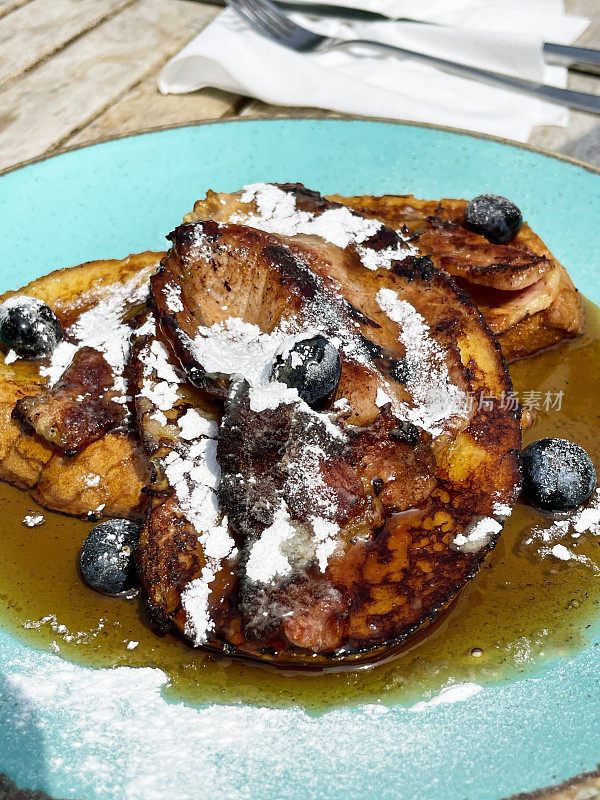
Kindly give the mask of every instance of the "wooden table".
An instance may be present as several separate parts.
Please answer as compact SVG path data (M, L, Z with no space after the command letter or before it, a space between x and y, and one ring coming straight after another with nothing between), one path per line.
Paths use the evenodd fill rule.
M0 0L0 170L22 161L53 152L61 148L162 125L172 125L228 116L299 113L210 89L186 95L160 96L156 87L156 78L163 64L212 19L221 10L217 4L186 0ZM600 117L573 112L568 128L547 127L534 130L529 143L600 165ZM596 0L567 0L568 10L594 19L580 43L600 47L600 3ZM600 93L600 78L571 74L570 86Z
M155 82L162 65L220 12L219 5L191 0L0 0L0 169L71 146L159 126L180 124L231 116L306 113L306 109L294 110L270 107L250 99L208 89L185 95L160 96ZM566 154L600 166L600 117L572 112L568 128L541 127L534 130L529 144ZM549 790L542 795L550 800L592 800L600 797L600 774L578 778L572 785ZM600 4L598 0L565 0L568 10L594 20L579 43L600 48ZM571 87L600 93L600 78L572 73L568 82ZM13 792L2 783L1 798L35 796L27 792Z

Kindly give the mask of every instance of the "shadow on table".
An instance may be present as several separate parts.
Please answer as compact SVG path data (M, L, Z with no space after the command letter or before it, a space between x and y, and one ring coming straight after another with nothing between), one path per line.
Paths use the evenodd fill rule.
M0 800L47 800L49 796L40 790L46 787L46 777L43 738L36 712L28 700L23 697L18 690L10 686L5 677L0 674ZM33 789L16 787L36 787Z

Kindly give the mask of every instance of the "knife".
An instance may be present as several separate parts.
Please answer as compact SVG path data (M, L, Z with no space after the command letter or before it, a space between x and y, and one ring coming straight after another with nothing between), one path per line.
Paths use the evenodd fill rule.
M542 48L544 59L549 63L565 66L575 71L596 75L600 75L600 49L581 47L545 42ZM382 21L389 21L391 17L372 11L319 3L298 3L286 0L275 0L276 4L288 10L351 21L365 21L369 22ZM424 24L435 24L407 18L393 18L398 21L417 22Z

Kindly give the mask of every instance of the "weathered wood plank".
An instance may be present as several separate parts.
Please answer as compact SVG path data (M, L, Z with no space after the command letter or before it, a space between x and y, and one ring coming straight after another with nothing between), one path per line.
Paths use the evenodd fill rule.
M32 0L27 4L0 19L0 86L15 78L42 59L57 51L76 36L90 29L107 17L135 0L51 0Z
M265 103L261 100L251 99L240 111L240 116L286 117L295 116L310 116L339 118L346 115L334 111L310 107L295 107L279 106Z
M208 89L184 95L161 95L157 88L158 69L146 76L140 84L125 95L90 124L66 140L63 144L68 145L88 143L98 139L140 131L159 126L175 125L196 122L236 114L241 101L239 97L215 90Z
M1 17L7 14L11 11L25 4L29 0L0 0L0 17Z
M141 80L149 72L178 50L217 13L215 7L186 0L139 0L136 4L125 9L67 47L0 92L0 168L41 154L65 140L69 135L85 126Z
M600 165L600 118L596 115L571 110L568 127L548 126L539 126L533 129L529 142L534 146L561 152L576 158ZM566 0L565 6L568 13L585 16L591 20L591 24L577 41L581 46L600 48L600 10L597 0ZM568 88L600 94L600 77L571 72L568 81Z

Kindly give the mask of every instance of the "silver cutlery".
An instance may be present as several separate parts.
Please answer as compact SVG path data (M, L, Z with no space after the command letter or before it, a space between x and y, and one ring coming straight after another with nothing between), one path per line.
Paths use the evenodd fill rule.
M345 6L320 3L301 3L290 0L276 0L276 5L288 10L325 17L330 17L350 21L362 21L371 22L391 20L435 25L435 23L427 22L416 19L400 17L392 18L377 12ZM548 42L544 42L542 46L542 52L546 62L574 68L579 71L600 74L600 49L589 48Z
M342 39L314 33L292 21L283 11L268 0L226 0L228 6L258 32L283 46L301 53L311 52L322 53L338 48L358 45L374 47L381 50L423 62L464 77L468 77L505 88L512 88L551 102L562 104L572 108L593 113L600 113L600 96L589 93L560 88L528 79L507 75L383 43L360 38Z

